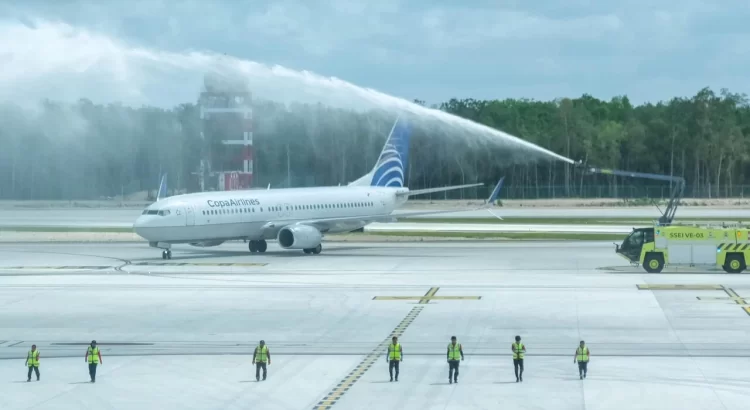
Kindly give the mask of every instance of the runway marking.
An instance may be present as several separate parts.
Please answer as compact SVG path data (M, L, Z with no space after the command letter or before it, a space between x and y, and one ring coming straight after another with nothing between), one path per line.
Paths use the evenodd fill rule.
M749 298L740 297L732 288L727 288L722 285L681 285L659 284L652 285L648 284L642 285L640 284L636 286L640 290L717 290L725 292L729 297L695 297L699 300L734 300L737 305L740 305L745 313L750 314L750 303L746 302Z
M95 269L103 269L112 268L115 266L108 265L104 266L22 266L4 267L0 267L0 269L26 269L30 270L35 269Z
M662 284L638 284L637 287L640 290L724 290L724 287L721 285L684 285Z
M743 310L749 315L750 315L750 306L747 306L748 302L743 298L738 295L733 289L729 288L725 288L724 291L728 294L730 298L734 299L736 304L739 305L743 306Z
M424 306L414 306L404 319L395 328L386 339L385 339L367 356L321 400L313 407L313 410L327 410L332 408L338 401L362 376L382 355L394 336L401 337L410 324L414 321L424 308ZM437 292L437 288L433 288L426 293L428 294Z
M373 300L418 300L420 304L428 304L430 300L480 300L482 296L435 296L435 295L439 289L438 287L433 287L423 296L377 296L373 297Z
M130 264L133 266L231 266L265 266L269 263L189 263L167 262L135 262Z

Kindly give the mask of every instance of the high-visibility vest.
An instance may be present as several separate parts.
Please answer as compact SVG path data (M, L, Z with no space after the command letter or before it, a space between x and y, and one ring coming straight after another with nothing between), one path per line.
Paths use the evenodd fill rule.
M524 346L522 343L513 343L512 348L513 346L513 359L524 359L524 354L523 350Z
M461 344L457 342L454 346L451 342L448 345L448 359L451 360L460 360L461 356Z
M267 353L268 349L267 345L262 346L261 348L260 344L257 348L256 353L256 362L264 363L267 362L268 357Z
M92 348L90 345L88 348L88 363L91 364L98 364L99 362L99 349L98 347Z
M588 362L589 360L589 349L585 346L582 350L581 347L578 347L576 353L577 358L576 356L577 361L582 362Z
M38 367L39 365L39 357L40 355L39 350L35 350L37 351L29 351L28 356L27 354L28 367Z
M391 344L389 346L389 360L401 360L401 347L400 343L395 344L397 345Z

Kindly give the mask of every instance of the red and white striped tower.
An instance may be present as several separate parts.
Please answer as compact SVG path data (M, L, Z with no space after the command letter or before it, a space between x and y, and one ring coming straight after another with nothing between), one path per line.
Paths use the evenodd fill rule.
M199 101L202 124L202 135L209 148L209 164L210 176L218 176L217 190L226 190L249 189L253 181L253 137L252 98L247 86L244 81L214 74L205 75L204 81L205 91L201 93ZM218 153L211 152L211 145L220 141L226 147Z

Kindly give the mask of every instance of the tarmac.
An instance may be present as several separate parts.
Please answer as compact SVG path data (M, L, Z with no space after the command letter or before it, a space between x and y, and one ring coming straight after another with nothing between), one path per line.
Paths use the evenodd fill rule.
M691 269L649 275L616 256L610 243L537 241L531 242L459 241L435 243L326 243L320 256L282 250L272 242L266 254L250 254L241 241L212 248L174 247L172 260L162 261L159 250L132 243L57 244L49 243L0 244L0 409L106 408L111 409L385 409L389 408L452 409L745 409L750 395L750 309L750 275ZM447 384L446 345L454 334L462 344L466 358L461 364L458 384ZM384 349L393 334L399 337L405 353L398 382L390 382ZM256 382L250 354L260 338L268 343L272 360L266 381ZM95 384L90 383L84 358L87 344L96 338L104 356ZM523 382L516 384L509 345L520 334L527 349ZM26 383L26 368L20 367L32 342L41 351L41 381ZM582 338L592 350L587 379L580 380L572 356Z
M19 226L71 227L79 228L90 227L104 228L108 227L123 228L132 227L134 222L141 213L143 209L103 208L9 208L0 210L0 227ZM619 207L605 208L601 207L565 208L507 208L499 207L493 209L493 213L503 218L642 218L647 222L657 219L661 214L656 207L623 208ZM750 209L730 209L695 207L681 207L677 214L677 219L701 218L725 218L730 221L736 218L750 218ZM494 216L485 210L472 210L468 211L458 211L445 214L422 216L426 218L493 218ZM423 209L413 207L406 210L396 210L393 214L397 216L405 212L452 210L448 208L442 209L438 207Z

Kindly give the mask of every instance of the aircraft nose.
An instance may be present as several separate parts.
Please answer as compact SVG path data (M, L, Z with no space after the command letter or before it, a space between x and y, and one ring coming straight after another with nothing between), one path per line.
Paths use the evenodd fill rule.
M143 235L144 231L144 227L145 228L147 224L147 220L148 219L143 216L139 216L134 223L133 227L135 232L135 233L145 238Z

